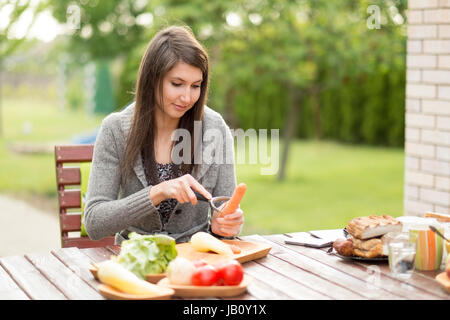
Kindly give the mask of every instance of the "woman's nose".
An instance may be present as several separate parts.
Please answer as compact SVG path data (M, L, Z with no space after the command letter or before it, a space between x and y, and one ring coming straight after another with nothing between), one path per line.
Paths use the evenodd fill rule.
M184 91L180 98L181 102L185 105L188 105L186 104L190 103L191 98L191 94L190 87L187 87Z

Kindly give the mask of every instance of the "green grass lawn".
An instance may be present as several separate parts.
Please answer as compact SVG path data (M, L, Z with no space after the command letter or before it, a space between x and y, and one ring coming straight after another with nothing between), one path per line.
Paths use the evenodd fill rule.
M56 183L54 157L53 153L24 154L11 152L11 147L15 144L22 144L27 143L37 145L49 145L53 143L70 143L72 137L77 134L89 132L97 127L101 121L102 117L89 115L81 111L60 111L57 107L55 102L38 99L3 99L2 106L3 134L0 138L0 192L26 197L33 195L56 197ZM23 131L27 123L31 124L32 132L28 134Z
M403 215L403 169L404 155L403 150L360 146L349 146L331 142L297 141L292 145L285 182L278 182L275 176L259 176L259 166L238 166L237 171L238 182L246 182L248 189L241 206L245 214L245 226L243 232L247 234L258 233L280 233L344 227L350 219L357 216L375 214Z
M326 228L341 228L353 217L372 214L389 214L393 216L403 215L403 174L404 150L362 146L350 146L332 142L296 141L292 146L285 182L278 182L275 176L265 176L260 174L260 167L256 165L237 165L238 182L246 182L248 189L241 206L245 214L244 234L258 233L262 234L292 232ZM54 103L35 100L7 100L2 101L3 113L4 134L0 139L0 193L7 193L22 197L39 197L56 203L55 171L53 154L41 154L31 155L12 153L8 147L11 143L18 142L46 143L70 141L73 135L90 131L98 126L102 117L92 117L82 111L74 112L60 112ZM33 130L32 134L23 134L22 129L25 122L32 122Z

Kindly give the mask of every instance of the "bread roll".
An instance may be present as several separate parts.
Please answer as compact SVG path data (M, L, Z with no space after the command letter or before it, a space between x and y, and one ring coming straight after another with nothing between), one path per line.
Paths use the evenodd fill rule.
M349 256L353 255L353 244L351 239L338 239L333 242L333 249L337 252L343 256Z

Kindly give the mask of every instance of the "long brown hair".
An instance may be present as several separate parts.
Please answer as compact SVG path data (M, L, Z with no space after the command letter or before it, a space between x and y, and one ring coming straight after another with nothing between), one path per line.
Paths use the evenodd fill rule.
M201 92L199 98L192 108L185 113L180 120L178 128L189 130L191 138L191 148L190 163L181 163L182 174L191 172L194 168L194 121L202 121L204 106L207 98L209 74L209 56L203 47L196 39L189 27L171 26L158 32L149 43L141 61L135 91L135 108L132 121L131 129L127 138L124 158L122 162L122 171L127 180L138 156L141 152L145 160L144 165L151 178L149 183L156 184L158 180L154 148L154 143L156 132L155 110L158 105L162 107L162 101L156 102L157 95L162 99L163 77L180 61L198 68L202 71L203 77L201 84Z

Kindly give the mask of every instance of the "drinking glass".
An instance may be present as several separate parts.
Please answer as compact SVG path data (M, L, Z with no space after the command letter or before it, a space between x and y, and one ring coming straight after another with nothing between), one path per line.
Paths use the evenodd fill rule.
M388 245L389 257L389 265L391 272L394 277L405 279L410 278L414 270L415 259L416 251L416 243L409 240L409 235L405 233L401 233L393 239L392 239Z

